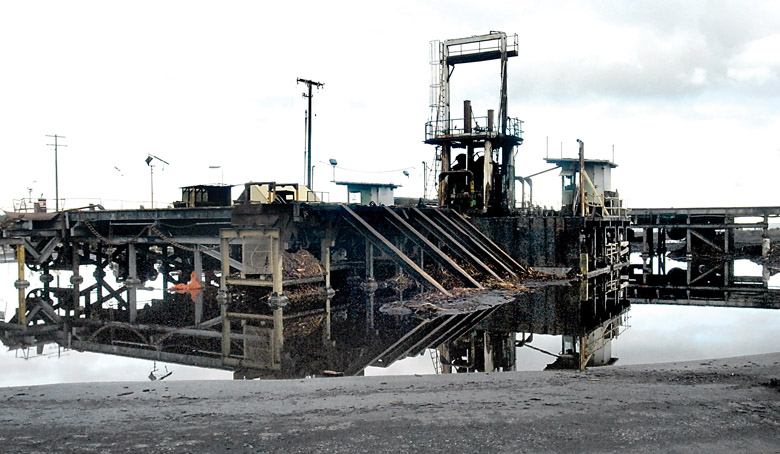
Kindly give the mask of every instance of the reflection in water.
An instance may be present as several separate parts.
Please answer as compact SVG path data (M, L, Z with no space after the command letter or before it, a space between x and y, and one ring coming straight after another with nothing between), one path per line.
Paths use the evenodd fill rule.
M585 352L591 365L609 364L612 359L612 339L624 329L629 307L627 302L592 298L584 303L579 302L581 289L577 282L555 282L531 287L529 292L516 294L516 298L505 304L461 312L419 308L415 311L377 302L374 292L356 292L333 301L330 310L322 299L310 311L283 315L283 343L274 345L274 321L271 317L234 335L234 344L259 363L265 363L269 367L237 369L235 378L270 378L345 375L362 375L367 367L383 370L397 361L424 353L429 365L433 364L438 373L529 369L518 361L524 351L533 351L537 358L547 356L554 367L579 367ZM661 336L647 333L645 326L654 320L657 326L673 326L661 316L642 308L649 321L633 323L640 326L640 339L631 334L620 344L628 344L621 351L636 351L636 357L627 357L627 362L657 361L716 356L712 353L698 352L684 354L689 337L698 333L684 327ZM152 313L176 313L174 306L190 307L193 302L187 293L166 299L167 309L157 300L143 314L153 319ZM209 339L202 339L197 343L187 344L170 335L169 351L182 353L208 350ZM204 319L214 315L211 302L216 296L210 288L206 293ZM558 344L550 348L549 336L561 336ZM691 315L688 319L702 319L701 315ZM102 331L107 337L112 329Z
M244 355L256 364L267 364L265 368L238 369L236 378L287 378L313 376L362 375L367 367L387 367L399 360L430 350L435 371L439 373L516 370L516 348L540 349L533 345L533 335L562 335L564 340L561 352L544 352L551 355L552 368L580 368L582 364L601 365L612 363L610 344L625 326L628 305L623 301L580 304L580 286L557 282L538 286L527 292L519 293L511 302L474 310L455 310L439 311L431 306L417 306L415 311L396 305L376 305L372 291L352 300L360 302L334 305L329 314L321 312L284 316L284 344L280 352L274 353L273 324L243 330ZM281 359L277 365L274 361L275 357Z
M244 325L242 331L230 333L234 349L241 352L253 367L236 367L234 378L299 378L313 376L362 375L367 367L385 368L402 359L430 351L437 373L506 370L516 370L516 348L535 348L532 335L563 335L568 347L548 353L560 356L556 364L566 367L579 367L583 345L588 352L606 351L606 361L594 356L590 360L594 365L609 361L609 340L617 334L621 315L625 314L625 305L579 304L580 286L558 281L536 285L527 292L511 293L515 299L508 300L508 293L481 295L488 302L473 310L440 310L431 304L418 305L413 310L397 304L381 304L376 301L375 292L356 292L333 301L321 300L308 311L264 317ZM157 333L155 341L165 355L160 361L210 367L210 352L219 350L219 333L215 331L213 336L191 337L186 327ZM95 328L79 345L85 350L121 354L131 353L144 333L133 334L127 325L116 323ZM139 314L142 328L163 315L180 313L193 303L189 293L168 295L165 300L156 300ZM213 289L208 288L197 297L204 298L204 317L214 316L212 301L216 298ZM42 332L37 334L39 344L62 342L55 331L48 337ZM17 338L3 338L8 347L19 347ZM176 325L177 320L167 319L167 324Z
M580 302L580 284L558 283L536 287L532 292L520 294L515 300L500 307L481 323L471 329L469 333L453 342L439 347L445 372L517 370L515 347L532 349L551 356L550 368L577 368L610 364L614 362L611 356L611 341L620 334L626 326L628 303L623 299L615 300L603 298ZM550 351L534 346L534 335L562 335L562 345L560 351Z

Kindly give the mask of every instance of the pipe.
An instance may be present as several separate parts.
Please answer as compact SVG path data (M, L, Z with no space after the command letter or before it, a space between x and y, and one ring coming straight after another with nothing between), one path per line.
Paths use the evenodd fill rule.
M522 184L522 207L525 208L525 183L527 182L529 186L529 206L533 206L533 198L532 177L534 177L557 169L561 166L556 166L551 168L535 173L527 177L515 177L515 181L520 181Z
M474 176L472 171L470 170L450 170L448 171L442 171L439 175L439 182L440 182L445 178L450 175L454 175L465 174L470 177L470 181L474 181Z

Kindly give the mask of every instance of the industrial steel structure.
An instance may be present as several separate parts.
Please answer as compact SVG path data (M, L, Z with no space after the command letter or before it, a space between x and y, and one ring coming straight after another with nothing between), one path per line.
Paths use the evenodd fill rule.
M702 208L674 208L632 209L633 238L643 263L632 265L630 296L632 303L662 303L666 304L766 308L780 309L780 290L769 288L769 277L778 271L773 265L777 258L777 250L773 248L768 221L780 217L780 207L752 207ZM735 260L752 260L763 268L760 276L735 275ZM667 266L670 261L676 261L676 266Z
M19 256L18 310L9 322L0 323L2 341L13 348L39 346L52 341L69 348L208 367L232 369L249 375L272 376L283 367L284 330L291 322L320 317L325 321L324 336L330 341L331 302L342 304L352 297L356 288L371 294L361 300L367 302L409 299L426 291L449 298L456 287L484 290L487 281L503 282L527 271L456 212L417 208L290 202L276 198L274 203L253 202L251 195L256 184L248 183L238 205L223 207L188 207L167 209L109 211L92 209L47 213L12 213L4 220L2 243L14 246ZM160 274L164 293L144 304L138 298ZM56 284L54 274L69 274L68 285ZM24 267L30 268L40 283L31 285ZM183 197L191 201L192 187L184 188Z
M167 209L105 210L98 206L48 213L40 202L35 212L9 213L2 219L0 245L13 248L17 265L18 308L8 322L0 320L0 341L12 348L32 348L54 343L67 348L234 371L236 377L302 377L312 375L360 374L368 366L387 366L396 360L431 348L437 372L515 370L515 348L533 347L531 333L564 335L554 367L581 368L612 363L610 343L625 328L629 301L779 307L777 292L766 287L773 252L767 232L769 217L780 216L780 208L627 210L611 184L612 161L585 159L585 143L579 139L579 157L546 160L561 171L562 208L542 210L530 203L516 209L515 182L531 185L531 177L516 177L514 155L522 140L522 121L508 116L507 65L519 53L517 36L494 33L432 43L432 116L426 125L425 142L437 147L439 206L395 205L392 184L344 183L357 203L324 204L309 185L249 181L234 201L229 185L198 185L182 188L182 199ZM470 100L463 101L463 119L451 119L451 78L457 64L499 60L499 115L491 108L484 117L474 116ZM758 258L766 269L762 281L733 275L733 261L741 252L735 246L735 232L760 229ZM683 240L685 271L666 270L667 244ZM552 279L555 274L560 281L528 291L517 283ZM641 248L642 265L630 265L631 243ZM736 223L736 217L760 217L760 222ZM307 156L307 182L311 182L310 141ZM322 84L299 78L309 89Z
M468 209L494 213L509 213L514 206L515 164L514 160L515 148L522 143L522 121L508 116L507 71L509 58L519 55L517 35L508 38L504 32L491 32L490 34L432 42L431 49L432 80L431 87L431 118L426 124L425 142L436 146L441 169L437 179L439 187L439 204L461 210ZM451 78L456 65L499 59L500 65L499 75L500 79L498 116L496 125L495 110L489 109L485 116L474 116L470 101L464 101L463 118L451 119ZM453 156L454 150L463 149L464 153Z

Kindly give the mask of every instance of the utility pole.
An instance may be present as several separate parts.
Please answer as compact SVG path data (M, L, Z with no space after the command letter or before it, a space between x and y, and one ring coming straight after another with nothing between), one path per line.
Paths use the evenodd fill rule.
M163 160L163 159L149 153L145 161L148 166L149 166L150 170L151 201L151 208L153 209L155 208L154 197L154 179L153 174L154 164L151 163L155 160L157 160L163 163L163 164L170 165L167 161Z
M46 144L54 147L55 155L55 211L59 212L59 203L58 180L58 147L67 147L67 145L58 144L58 139L62 138L63 139L67 137L59 135L46 135L46 137L54 137L54 144Z
M311 189L312 177L312 167L311 163L312 159L311 143L312 121L313 117L312 112L312 86L319 88L324 86L324 83L316 82L311 80L298 78L296 83L303 83L307 85L308 89L308 94L303 92L303 97L308 98L307 123L307 148L306 165L307 171L306 186Z

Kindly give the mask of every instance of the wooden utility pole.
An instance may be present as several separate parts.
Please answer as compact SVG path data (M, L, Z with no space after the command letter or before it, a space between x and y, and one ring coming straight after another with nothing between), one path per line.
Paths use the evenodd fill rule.
M311 143L312 129L312 121L313 117L312 112L312 86L319 88L324 86L324 83L316 82L311 80L298 78L296 83L303 83L307 85L308 89L308 93L303 93L303 97L308 98L307 123L307 147L306 166L307 170L306 179L306 185L310 190L312 187L312 167L311 163L312 159Z

